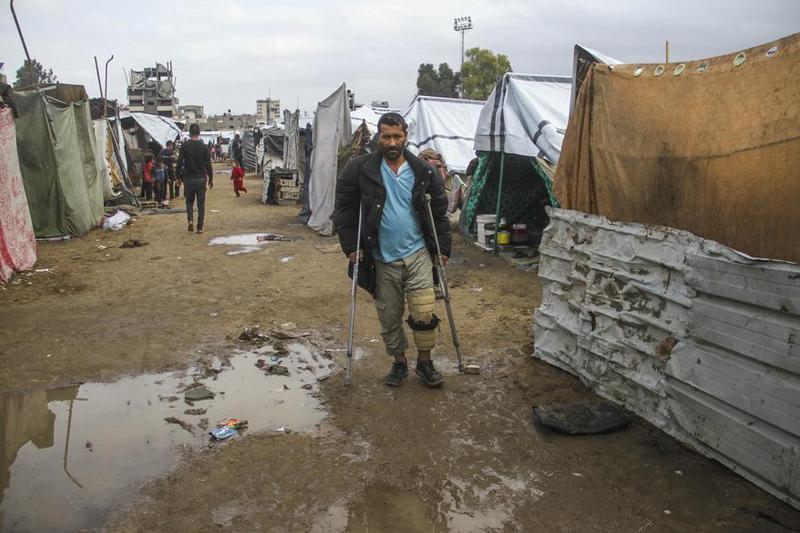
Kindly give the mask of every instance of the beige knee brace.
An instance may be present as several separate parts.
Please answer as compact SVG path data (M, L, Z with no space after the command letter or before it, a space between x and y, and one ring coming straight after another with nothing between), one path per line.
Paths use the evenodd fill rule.
M435 329L438 324L438 317L434 314L435 304L435 294L433 288L428 288L407 293L407 298L410 314L408 323L413 332L415 344L418 350L431 350L435 345Z

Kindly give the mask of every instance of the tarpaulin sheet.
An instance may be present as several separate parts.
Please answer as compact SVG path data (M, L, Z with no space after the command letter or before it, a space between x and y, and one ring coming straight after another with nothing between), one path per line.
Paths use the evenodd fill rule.
M484 105L484 101L454 99L441 97L417 96L403 116L408 124L408 148L414 155L427 148L433 149L444 157L448 170L464 172L475 155L473 147L475 132Z
M574 48L572 84L570 102L570 115L574 108L578 93L589 71L594 64L601 63L609 65L615 65L622 64L622 61L613 58L595 50L576 44Z
M544 157L552 163L557 164L568 120L572 81L571 77L510 73L506 73L490 95L481 111L475 135L474 150L501 152L530 157Z
M309 195L311 214L307 225L322 235L332 235L333 225L331 218L334 209L338 154L340 148L349 145L352 136L350 116L345 84L343 84L333 93L318 104L313 129L313 143L314 149L312 153Z
M382 115L391 112L399 113L400 110L385 108L379 108L368 105L364 105L351 112L351 126L354 133L363 122L366 122L371 134L377 133L377 125L379 120Z
M37 258L37 247L19 164L14 120L11 108L0 108L0 282L6 282L15 271L27 270L34 266Z
M284 110L284 132L283 159L285 168L296 169L297 167L299 138L299 110L292 112L288 110Z
M580 93L567 132L555 182L557 196L562 206L622 221L662 225L684 229L755 256L800 261L800 201L800 83L800 33L777 41L729 55L679 64L660 65L594 65Z
M16 122L19 162L36 237L43 238L70 235L81 235L98 225L103 215L103 187L99 179L94 158L94 137L88 101L64 104L36 91L15 92L15 100L20 115Z
M134 119L139 126L155 141L163 147L165 147L167 141L174 141L181 135L181 129L174 120L170 118L143 113L135 113L125 112L120 114L120 119L130 118Z

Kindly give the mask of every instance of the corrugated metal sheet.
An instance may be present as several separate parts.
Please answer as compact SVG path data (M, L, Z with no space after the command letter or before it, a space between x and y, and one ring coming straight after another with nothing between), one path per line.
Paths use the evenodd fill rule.
M534 315L535 356L575 374L604 397L617 401L697 450L716 459L795 507L800 507L800 275L800 265L752 259L716 243L676 229L610 222L604 218L568 210L550 209L551 222L541 242L540 276L543 287L543 303Z

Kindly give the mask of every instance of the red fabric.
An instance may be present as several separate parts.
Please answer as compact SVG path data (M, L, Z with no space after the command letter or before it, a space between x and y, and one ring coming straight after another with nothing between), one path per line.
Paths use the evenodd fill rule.
M232 169L231 176L233 183L234 192L242 191L247 192L247 190L244 184L244 172L242 168L237 166Z
M244 172L242 168L237 166L232 169L231 174L231 179L235 180L243 178L244 174Z
M37 245L19 165L17 150L15 127L11 109L0 109L0 282L6 282L14 271L23 271L33 267L37 258Z
M149 183L153 183L153 177L152 172L154 165L154 161L150 161L143 164L143 178L145 182Z

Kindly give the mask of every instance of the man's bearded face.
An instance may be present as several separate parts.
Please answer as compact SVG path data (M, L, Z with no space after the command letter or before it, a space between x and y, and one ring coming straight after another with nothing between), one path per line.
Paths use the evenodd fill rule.
M407 134L403 131L402 126L394 125L382 124L380 130L378 139L381 152L388 161L396 161L402 154L405 147Z

